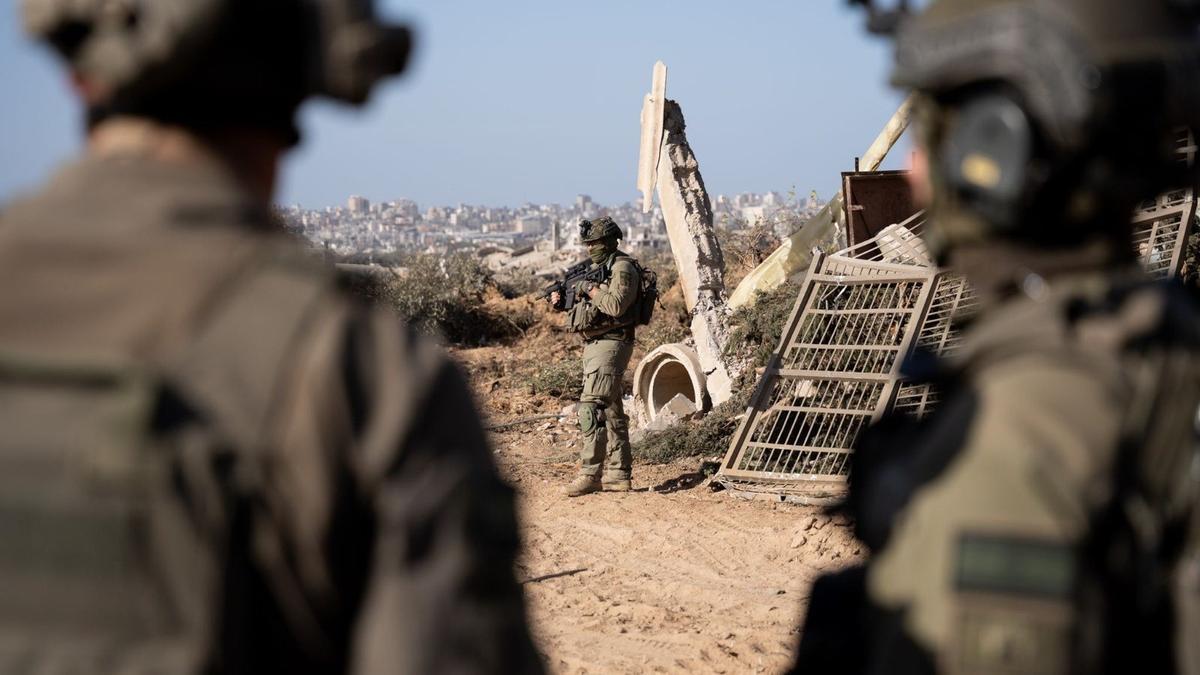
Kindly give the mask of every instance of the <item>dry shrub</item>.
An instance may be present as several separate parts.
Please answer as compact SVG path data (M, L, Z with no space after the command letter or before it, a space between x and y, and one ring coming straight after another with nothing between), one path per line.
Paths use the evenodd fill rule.
M723 228L718 231L718 237L727 267L727 273L732 277L739 279L762 263L782 242L773 223L758 218L753 224L747 227L743 221L735 221L733 228Z
M707 456L724 454L737 428L748 401L750 389L742 389L735 393L734 397L713 409L709 414L697 421L679 423L666 430L649 433L632 448L634 456L649 463L667 463L682 458L702 455Z
M507 343L521 337L536 320L532 312L516 304L499 306L488 304L489 297L500 293L491 272L472 256L459 253L446 256L415 254L403 258L402 272L390 279L354 280L351 285L364 297L391 307L407 321L425 333L442 336L449 343L459 346L479 346L496 342Z
M582 394L582 363L580 359L574 358L564 358L562 359L552 359L540 366L529 376L528 381L531 394L544 394L561 399L577 400Z

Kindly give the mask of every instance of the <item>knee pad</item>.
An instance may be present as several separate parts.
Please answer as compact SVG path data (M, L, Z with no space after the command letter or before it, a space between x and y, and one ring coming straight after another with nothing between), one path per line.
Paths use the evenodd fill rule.
M589 435L595 431L601 422L601 418L600 409L592 402L581 402L578 408L578 413L580 428L584 435Z

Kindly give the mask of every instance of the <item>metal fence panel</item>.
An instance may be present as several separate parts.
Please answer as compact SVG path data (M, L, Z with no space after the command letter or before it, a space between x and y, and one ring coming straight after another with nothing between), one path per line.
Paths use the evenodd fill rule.
M722 467L722 478L731 481L766 481L774 487L786 482L842 484L847 476L850 450L862 428L885 411L895 393L899 363L916 339L938 275L933 268L832 256L815 256L779 347L766 370Z
M1145 269L1154 277L1165 278L1179 274L1191 225L1196 214L1196 200L1192 189L1184 189L1166 193L1142 205L1134 216L1133 241L1135 252Z

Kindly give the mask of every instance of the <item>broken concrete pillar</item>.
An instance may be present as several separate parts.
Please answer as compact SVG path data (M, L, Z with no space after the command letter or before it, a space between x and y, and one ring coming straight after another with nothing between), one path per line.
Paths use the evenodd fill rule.
M707 379L706 385L713 404L718 405L729 398L732 382L724 352L728 330L727 320L729 313L725 296L724 259L714 226L710 200L705 188L697 160L686 139L684 118L679 104L668 100L664 107L663 135L658 166L657 191L686 306L692 316L691 330L695 343L695 351Z
M837 224L843 217L843 196L839 190L838 195L827 203L821 211L785 240L781 246L743 279L729 299L729 305L733 308L753 304L757 292L767 292L781 285L794 275L801 274L808 268L812 249L827 241L832 242L837 235ZM912 98L908 97L903 103L862 157L859 170L875 171L909 125L912 109Z
M683 114L677 102L668 101L665 110L664 133L658 171L657 188L672 252L678 269L686 305L689 311L693 310L704 296L723 299L725 293L723 256L713 224L713 214L696 158L687 142Z

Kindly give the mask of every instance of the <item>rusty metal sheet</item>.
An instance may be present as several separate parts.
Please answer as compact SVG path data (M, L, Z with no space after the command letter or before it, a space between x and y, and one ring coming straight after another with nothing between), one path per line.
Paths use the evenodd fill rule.
M875 237L887 226L907 220L917 212L907 177L908 171L870 171L866 172L843 172L842 177L846 219L846 240L850 246L865 242Z

